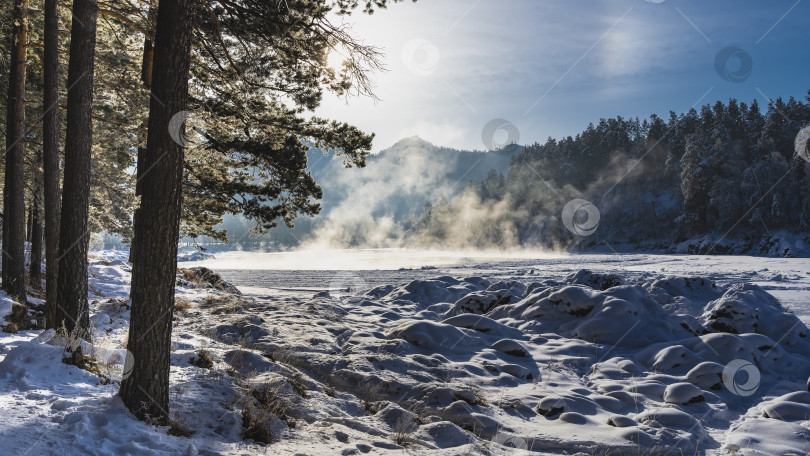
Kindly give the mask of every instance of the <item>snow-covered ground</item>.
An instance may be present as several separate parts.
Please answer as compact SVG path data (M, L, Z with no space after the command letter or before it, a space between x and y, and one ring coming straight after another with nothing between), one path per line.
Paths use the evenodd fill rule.
M215 259L183 263L180 267L203 266L217 270L226 279L239 286L280 289L325 289L344 271L349 271L367 286L402 283L413 279L449 275L461 277L474 275L502 280L512 278L525 282L545 278L561 278L580 269L619 274L631 281L670 276L704 277L722 285L749 282L759 285L775 296L804 322L810 325L810 258L774 258L743 256L714 256L647 254L566 254L531 251L499 252L450 252L397 249L356 249L352 250L304 251L269 253L231 252L217 254Z
M173 336L171 413L176 423L174 431L137 422L115 395L122 374L127 326L129 269L124 252L95 252L91 267L92 319L95 337L92 349L104 378L62 363L60 340L38 330L0 336L0 448L10 454L510 454L756 454L807 455L810 451L810 344L805 323L810 322L810 261L803 259L653 255L564 255L537 253L451 253L398 250L357 250L283 253L219 253L213 258L187 258L179 267L208 266L239 287L243 296L178 278L178 297L184 311L177 311ZM11 312L9 300L0 298L0 316ZM269 445L246 438L278 440Z

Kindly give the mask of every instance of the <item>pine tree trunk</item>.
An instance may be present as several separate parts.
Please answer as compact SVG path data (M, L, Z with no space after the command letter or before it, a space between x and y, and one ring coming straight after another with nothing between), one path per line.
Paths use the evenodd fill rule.
M43 69L44 79L43 152L44 217L46 261L46 299L45 322L46 328L56 328L57 314L59 218L60 212L58 134L59 129L58 120L58 0L45 0L44 9L45 20Z
M94 58L96 31L96 23L98 8L95 0L74 0L68 78L67 112L66 117L65 163L60 230L58 280L58 307L57 328L63 321L67 330L72 333L75 329L77 337L89 339L88 274L88 261L89 233L88 229L90 168L92 137L92 109L94 74Z
M26 243L31 241L31 235L33 223L33 206L29 205L27 212L26 232L25 239Z
M134 225L133 266L131 291L132 309L129 336L127 346L133 367L131 375L122 381L120 393L125 404L138 418L166 422L168 415L170 356L171 335L182 195L183 148L172 140L168 127L172 116L185 109L187 100L191 39L191 16L193 0L163 0L159 3L155 42L154 61L147 144L144 156L137 159L145 172L139 173L140 187L140 209Z
M135 188L136 196L142 195L142 182L141 178L144 174L145 170L144 164L145 162L146 152L145 148L138 147L138 158L136 161L136 186ZM132 239L130 242L129 263L134 264L134 255L136 251L135 244L136 240L134 234ZM133 226L138 223L140 208L135 208L133 216Z
M41 273L43 232L41 202L41 181L35 183L35 193L32 203L32 223L31 236L30 265L29 282L32 289L37 290L42 290Z
M128 261L130 264L134 264L135 242L134 232L132 238L129 243L129 250ZM139 208L135 208L133 215L133 228L137 224ZM141 194L136 192L136 196ZM136 175L137 177L137 172Z
M25 279L25 207L24 202L25 182L24 171L25 95L26 58L28 39L28 0L14 0L14 31L12 43L8 93L6 137L6 162L4 188L4 207L2 257L2 286L7 293L24 303L26 302Z

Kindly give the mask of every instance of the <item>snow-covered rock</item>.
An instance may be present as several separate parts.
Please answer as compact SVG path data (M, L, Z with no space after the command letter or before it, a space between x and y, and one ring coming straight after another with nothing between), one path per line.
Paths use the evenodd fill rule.
M705 401L704 395L702 390L690 383L683 382L672 384L667 386L663 397L664 401L671 404L677 404L686 405Z
M597 290L606 290L612 287L625 284L624 278L616 274L600 273L596 273L586 269L582 269L565 277L565 281L572 284L577 284L584 285Z
M701 318L702 323L707 327L715 331L737 334L752 333L762 334L791 347L800 347L810 353L810 345L807 340L808 333L807 329L796 316L786 311L778 300L769 294L759 286L747 283L733 285L718 299L709 303Z

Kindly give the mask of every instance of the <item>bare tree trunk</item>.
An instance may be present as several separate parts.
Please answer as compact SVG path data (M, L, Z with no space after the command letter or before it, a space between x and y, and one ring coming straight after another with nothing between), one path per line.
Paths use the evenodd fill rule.
M42 284L41 270L42 262L42 250L43 232L41 202L41 182L38 178L34 186L35 194L31 205L32 209L32 223L31 234L30 265L29 282L32 289L37 290L42 290Z
M132 308L128 345L132 374L122 381L120 393L125 404L138 418L166 422L168 414L171 334L182 196L183 148L172 140L169 130L170 121L175 114L185 110L187 101L191 39L191 17L193 0L161 0L159 4L155 42L154 61L147 144L144 156L138 158L141 202L138 215L135 219L132 284L131 288Z
M88 261L89 233L88 226L91 148L92 142L92 109L94 74L94 57L98 8L95 0L74 0L68 75L67 118L65 148L65 167L60 228L58 279L58 308L57 327L63 322L69 333L75 330L78 337L89 339L88 275Z
M38 291L42 289L41 266L42 268L42 246L43 236L42 213L43 185L43 177L38 173L33 171L31 179L31 187L32 189L29 207L29 226L28 239L30 243L30 255L29 284L31 288ZM38 168L42 166L42 160L43 156L41 151L36 151L34 155L35 161L34 166Z
M142 183L141 178L145 172L144 163L146 155L146 149L138 146L138 158L136 164L136 196L142 195ZM134 256L137 249L135 248L136 239L133 232L133 237L130 243L129 262L133 264L135 261ZM137 224L139 219L140 208L135 208L133 216L133 226Z
M12 45L8 92L6 139L6 161L4 191L4 207L2 257L2 286L7 293L25 304L26 300L25 279L25 210L24 197L25 187L24 164L25 110L25 93L26 59L28 39L28 0L14 0L14 31Z
M60 206L59 184L58 119L58 0L45 0L44 9L45 20L43 69L44 74L43 152L44 221L46 260L46 299L45 322L46 328L56 328L57 312L58 253Z
M31 239L31 234L33 223L33 206L29 205L27 209L26 230L25 241L30 243Z
M147 89L151 89L152 80L153 60L154 50L152 40L147 36L144 40L144 48L142 62L142 81Z

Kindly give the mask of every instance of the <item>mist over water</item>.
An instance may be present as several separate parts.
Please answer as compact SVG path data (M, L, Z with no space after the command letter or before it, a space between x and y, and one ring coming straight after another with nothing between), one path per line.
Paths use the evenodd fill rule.
M460 249L476 246L467 240L470 223L479 224L482 219L498 218L505 209L505 203L497 207L481 204L465 192L469 182L482 180L491 169L504 174L508 169L511 156L517 150L493 152L461 151L437 147L418 138L406 138L388 149L368 159L367 168L343 169L337 167L339 160L332 160L326 169L312 171L325 191L322 214L314 220L312 231L300 234L302 247L308 249L336 249L348 247L377 248L408 247L428 247L448 249ZM417 234L419 220L424 218L426 209L435 203L443 204L456 199L462 200L467 207L464 224L443 230L441 242L428 242ZM502 245L490 245L493 249Z
M314 270L318 271L349 270L359 271L368 270L387 270L447 267L490 261L543 259L564 258L567 254L538 250L435 250L394 248L372 249L320 249L310 248L284 252L226 252L218 254L215 259L184 263L184 267L195 266L214 267L219 270Z
M313 231L303 238L302 247L306 249L339 249L348 247L433 249L454 251L535 249L562 250L577 238L570 235L561 217L565 203L585 196L599 203L606 216L615 204L616 193L600 200L616 183L636 178L646 172L645 164L617 153L608 163L601 164L594 180L582 183L581 188L570 185L561 185L550 179L542 177L531 166L514 163L506 169L486 168L480 159L464 162L455 157L424 149L421 144L413 144L371 162L367 168L341 171L325 176L323 183L325 193L345 195L335 206L325 205L324 214L315 221Z

